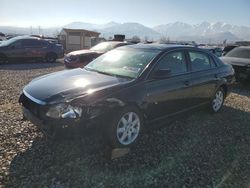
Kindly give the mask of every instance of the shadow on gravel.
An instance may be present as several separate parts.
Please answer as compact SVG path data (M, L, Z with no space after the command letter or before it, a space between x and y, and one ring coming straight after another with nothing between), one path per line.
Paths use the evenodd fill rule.
M40 62L30 62L16 63L0 64L0 70L28 70L39 69L43 69L61 66L63 66L64 65L60 62L58 61L54 63Z
M250 80L244 80L246 81L237 82L234 87L233 90L233 92L238 94L243 95L250 97Z
M132 148L132 152L126 156L122 158L109 161L104 158L104 144L100 136L95 136L95 134L91 134L76 140L64 140L53 144L41 138L34 141L32 147L24 152L18 155L12 160L10 168L10 173L8 178L9 186L28 187L158 187L160 186L167 187L247 187L250 182L250 128L249 124L250 120L250 114L233 108L224 107L222 111L217 114L212 115L203 110L195 112L183 118L176 120L161 128L142 135L140 141Z

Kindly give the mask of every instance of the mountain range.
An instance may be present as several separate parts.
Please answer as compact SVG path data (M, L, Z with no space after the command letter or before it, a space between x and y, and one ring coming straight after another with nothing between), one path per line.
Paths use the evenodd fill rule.
M154 40L158 40L162 38L167 38L173 41L179 40L191 41L195 41L201 43L222 43L225 39L228 42L232 42L240 40L250 40L250 27L233 25L222 22L218 22L214 23L204 22L197 24L192 25L187 23L177 22L160 25L153 27L148 27L139 23L134 23L130 22L124 23L111 22L104 24L96 24L81 22L73 22L66 25L60 27L48 28L40 28L40 34L49 35L49 36L58 34L62 28L81 29L93 30L100 32L102 37L107 38L111 37L115 34L125 34L127 38L131 38L134 36L138 36L142 39ZM32 34L39 34L39 28L27 28L0 26L0 32L8 33L29 34L32 32Z

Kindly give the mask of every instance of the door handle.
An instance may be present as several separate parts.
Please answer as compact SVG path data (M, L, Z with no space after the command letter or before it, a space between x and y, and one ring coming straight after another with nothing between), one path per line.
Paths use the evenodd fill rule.
M189 86L190 82L187 80L183 82L185 83L184 84L187 86Z

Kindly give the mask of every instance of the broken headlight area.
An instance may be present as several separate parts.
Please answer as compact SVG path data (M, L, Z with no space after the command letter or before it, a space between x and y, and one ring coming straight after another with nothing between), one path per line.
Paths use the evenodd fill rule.
M65 60L65 61L69 63L72 62L77 61L78 60L78 56L72 55L66 55Z
M73 106L69 104L56 104L58 105L51 106L48 110L46 114L46 116L50 117L51 118L58 119L62 118L63 119L69 118L70 119L76 119L81 117L82 115L82 108L77 106Z

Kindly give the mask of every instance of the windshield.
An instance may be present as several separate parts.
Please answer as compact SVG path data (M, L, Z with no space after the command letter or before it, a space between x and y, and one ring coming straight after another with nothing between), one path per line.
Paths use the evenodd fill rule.
M237 47L239 48L235 48L227 53L226 56L226 57L230 57L245 58L250 59L250 48L241 48Z
M105 74L109 74L117 76L135 78L139 76L139 75L148 64L159 52L160 51L149 51L125 49L115 49L99 57L90 63L85 67L88 71L89 70L100 72Z
M97 51L106 52L114 48L116 44L117 43L103 42L101 43L100 43L91 48L90 50Z
M16 37L12 38L8 40L2 41L0 44L0 45L5 46L7 46L15 42L19 39L21 39L19 37Z

